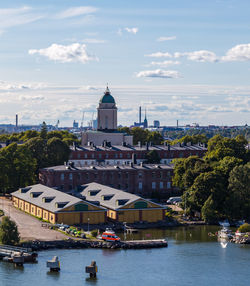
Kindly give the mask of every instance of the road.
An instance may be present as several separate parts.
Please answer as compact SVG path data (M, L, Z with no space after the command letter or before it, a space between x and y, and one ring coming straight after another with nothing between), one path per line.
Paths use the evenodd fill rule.
M49 229L46 227L42 227L42 222L35 218L13 207L12 202L8 199L6 199L0 198L0 209L4 210L5 215L9 216L12 220L16 222L18 229L19 232L22 240L41 240L45 241L58 240L67 239L68 237L57 231Z

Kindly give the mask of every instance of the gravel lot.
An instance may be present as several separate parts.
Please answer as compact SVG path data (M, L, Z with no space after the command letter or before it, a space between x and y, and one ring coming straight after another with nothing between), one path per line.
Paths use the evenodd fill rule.
M67 239L68 237L57 231L46 228L48 227L43 227L41 224L46 225L37 219L13 207L12 202L8 199L6 199L0 198L0 209L4 210L5 215L9 216L12 220L16 222L22 240L44 240L42 241L58 240Z

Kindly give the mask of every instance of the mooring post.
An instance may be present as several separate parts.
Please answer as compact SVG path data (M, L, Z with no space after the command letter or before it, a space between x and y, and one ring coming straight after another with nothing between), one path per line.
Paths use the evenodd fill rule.
M96 263L96 261L92 261L90 266L86 266L85 271L85 272L90 274L90 278L96 278L96 274L98 271Z

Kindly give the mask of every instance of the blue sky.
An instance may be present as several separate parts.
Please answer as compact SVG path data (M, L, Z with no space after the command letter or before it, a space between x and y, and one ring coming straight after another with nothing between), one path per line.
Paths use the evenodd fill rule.
M59 118L61 126L71 125L74 119L80 121L83 109L85 113L85 126L92 117L107 82L119 108L118 123L128 126L138 119L138 105L148 109L149 123L158 118L163 125L174 125L177 119L183 124L197 123L201 124L238 125L249 124L250 104L250 16L250 1L221 0L203 1L186 0L178 1L170 0L158 1L117 1L113 0L97 1L52 0L34 1L16 1L0 3L0 123L14 123L16 113L19 113L20 123L27 124L35 124L45 121L54 125Z

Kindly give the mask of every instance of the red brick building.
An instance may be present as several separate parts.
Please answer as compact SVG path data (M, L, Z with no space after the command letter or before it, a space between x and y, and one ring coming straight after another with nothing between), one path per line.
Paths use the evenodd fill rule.
M157 165L149 164L135 164L130 163L129 165L116 165L112 166L106 165L103 166L77 167L72 164L45 168L40 170L39 178L41 183L49 187L57 187L59 190L67 192L80 187L80 185L96 182L105 185L132 193L144 196L145 197L159 197L166 198L173 195L175 195L179 192L173 188L171 180L173 173L173 167L168 165L162 164Z
M75 164L75 166L80 167L98 165L118 165L127 164L132 161L133 154L137 155L136 156L137 163L145 162L147 153L152 150L156 150L158 154L161 159L161 164L170 164L173 159L178 158L185 158L196 155L196 156L203 157L207 150L207 148L202 144L193 145L189 144L184 145L182 144L178 144L173 146L168 145L146 146L133 146L129 145L123 146L93 146L95 145L87 146L83 146L72 148L71 154L69 160Z

